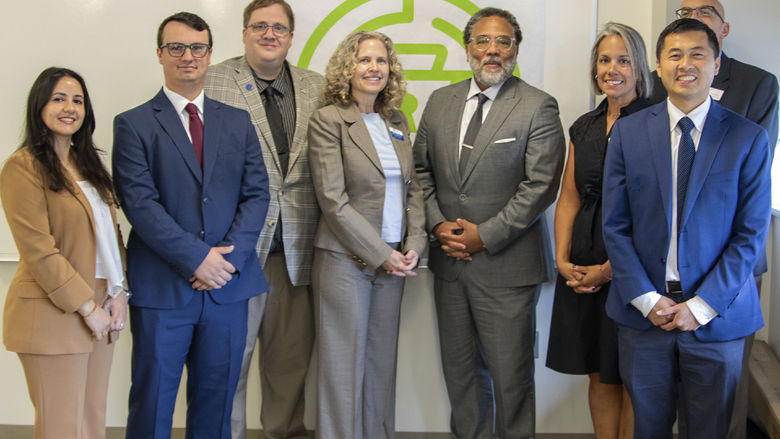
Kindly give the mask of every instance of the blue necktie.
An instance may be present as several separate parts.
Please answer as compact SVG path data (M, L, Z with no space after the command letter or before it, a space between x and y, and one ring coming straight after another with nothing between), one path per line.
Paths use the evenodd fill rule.
M695 146L691 135L691 131L694 127L694 123L688 117L684 117L677 123L682 132L678 148L677 179L677 230L678 240L681 230L683 209L688 186L690 173L692 168L695 156Z

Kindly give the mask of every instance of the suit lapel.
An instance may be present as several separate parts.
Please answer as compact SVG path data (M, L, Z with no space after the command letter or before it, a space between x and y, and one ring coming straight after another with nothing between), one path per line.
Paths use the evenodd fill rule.
M724 138L728 130L727 124L721 123L726 116L713 100L704 127L695 156L691 172L683 209L682 224L685 224L696 201Z
M153 108L155 111L155 117L163 130L167 133L178 150L186 164L199 183L202 183L202 172L193 148L192 143L189 139L180 118L172 104L161 90L154 99L153 104Z
M311 92L308 88L308 83L302 79L298 70L292 66L288 65L292 81L292 86L294 93L296 117L295 124L295 130L293 134L292 144L290 146L289 169L293 168L295 162L303 151L303 147L306 143L306 138L307 134L306 130L298 129L299 123L302 119L304 114L309 114L312 112L304 106L311 105L311 100L309 96Z
M519 95L517 86L519 80L512 75L501 88L490 108L489 112L482 125L476 138L474 147L472 151L465 169L465 175L461 176L461 181L463 184L471 173L493 138L506 119L518 104L521 98Z
M669 125L669 119L666 101L657 105L651 110L652 115L648 120L648 139L650 139L650 143L649 147L651 151L652 159L663 204L665 215L669 228L671 224L672 208L671 185L672 178L671 143Z
M400 165L402 176L405 182L409 178L411 170L408 165L410 163L414 163L410 156L411 156L411 148L407 147L409 140L404 132L401 117L403 117L403 113L396 111L386 123L388 128L388 132L396 153L396 156ZM400 132L405 138L402 140L394 136L390 129L391 127Z
M208 98L204 98L204 139L203 162L203 185L206 186L210 180L219 149L219 134L222 130L221 126L223 122L220 111L220 104Z
M268 145L268 150L273 159L274 165L277 170L281 169L280 162L277 153L270 127L262 100L255 81L253 73L244 56L240 65L235 74L235 80L245 99L252 119L258 124L262 138L261 141ZM265 166L270 166L267 162Z
M460 83L460 86L454 89L451 99L452 105L449 107L458 110L452 117L444 117L444 129L445 137L444 141L445 149L445 156L450 170L450 174L453 175L459 185L463 180L460 175L459 166L460 134L461 122L465 106L465 103L470 85L470 79Z
M365 124L354 102L347 107L337 106L339 113L346 124L348 133L353 144L366 154L366 155L375 167L384 175L380 160L378 154Z

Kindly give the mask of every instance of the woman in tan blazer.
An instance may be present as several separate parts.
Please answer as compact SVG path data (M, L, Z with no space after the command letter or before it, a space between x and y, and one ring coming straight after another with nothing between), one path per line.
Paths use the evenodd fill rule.
M18 353L27 379L30 397L35 408L34 438L84 439L105 438L105 410L109 372L113 350L111 331L120 331L126 323L127 290L124 279L123 248L116 221L111 180L92 141L95 121L85 83L77 73L64 68L48 68L41 73L33 85L28 98L24 141L19 149L6 161L0 174L0 198L21 259L8 291L3 318L3 340L7 349Z
M328 105L313 113L309 123L309 155L314 186L322 214L315 239L313 270L316 330L318 343L318 394L317 437L325 439L350 438L391 438L394 434L395 384L398 327L405 276L411 276L426 243L422 194L416 178L406 117L397 109L405 93L403 73L390 38L381 33L360 31L349 35L339 46L327 65L325 101Z

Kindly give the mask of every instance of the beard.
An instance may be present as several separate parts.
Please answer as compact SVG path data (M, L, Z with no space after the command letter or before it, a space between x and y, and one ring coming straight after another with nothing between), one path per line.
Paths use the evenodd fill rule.
M487 87L491 87L502 83L511 76L515 68L516 63L516 59L512 58L505 60L498 56L486 56L479 60L469 55L468 60L471 69L477 82ZM496 72L489 72L485 70L485 64L489 62L498 63L502 69Z

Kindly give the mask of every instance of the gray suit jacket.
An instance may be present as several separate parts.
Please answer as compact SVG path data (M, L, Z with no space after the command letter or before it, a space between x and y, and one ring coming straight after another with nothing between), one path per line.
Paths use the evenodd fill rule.
M429 264L436 275L448 281L456 280L462 270L473 270L483 278L486 285L500 287L532 285L553 279L553 259L544 217L544 210L555 200L565 156L565 140L555 99L513 76L504 83L494 101L478 135L464 177L459 174L458 157L460 124L470 84L468 80L436 90L429 99L420 122L414 145L416 168L424 196L428 232L440 223L462 218L476 223L486 250L475 253L471 262L460 261L446 255L436 241L431 246Z
M208 97L247 111L259 137L269 180L270 202L266 219L257 244L257 250L261 264L265 263L280 216L284 224L282 233L286 261L291 282L295 286L311 284L313 240L320 214L312 185L308 159L307 131L310 114L323 105L324 78L318 73L289 65L295 95L296 111L296 126L291 146L287 177L283 180L276 148L261 97L257 91L252 71L244 56L239 56L209 67L206 78L205 92Z
M346 254L366 268L377 269L390 255L393 249L381 239L381 233L385 188L385 179L380 160L364 121L356 105L349 106L329 105L313 113L309 124L310 162L318 164L312 167L312 174L317 197L322 210L322 220L319 225L315 241L316 247ZM426 244L425 220L421 190L415 173L407 120L403 113L396 110L386 124L402 133L403 140L391 136L405 184L403 241L400 252L414 250L421 256Z

